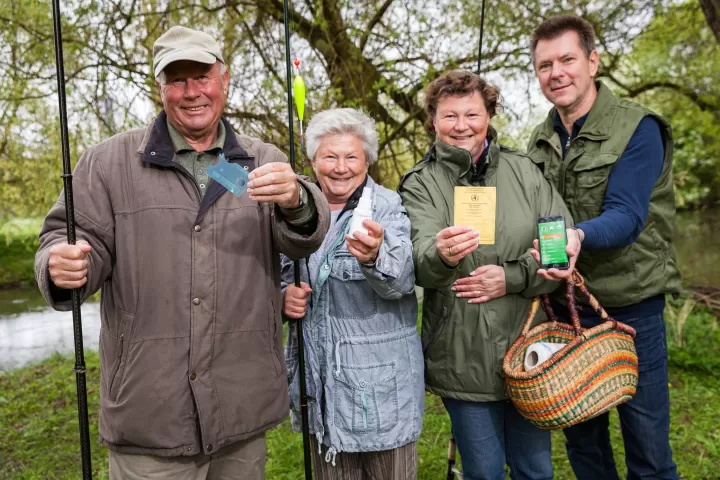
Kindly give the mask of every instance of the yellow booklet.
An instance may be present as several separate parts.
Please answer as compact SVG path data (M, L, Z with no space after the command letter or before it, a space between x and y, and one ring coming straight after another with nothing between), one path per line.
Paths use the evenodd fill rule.
M479 244L484 245L490 245L495 243L496 194L496 187L454 187L454 226L469 226L480 233Z

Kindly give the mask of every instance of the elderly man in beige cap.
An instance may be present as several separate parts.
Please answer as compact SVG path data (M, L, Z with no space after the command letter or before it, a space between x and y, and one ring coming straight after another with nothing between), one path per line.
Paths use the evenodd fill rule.
M110 448L110 479L259 479L264 477L265 431L282 422L288 411L287 374L283 360L279 253L295 258L307 256L321 245L330 220L328 203L317 187L294 174L280 150L259 140L233 132L231 124L222 117L230 81L218 43L206 33L175 26L158 39L153 48L154 71L164 108L147 128L124 132L86 150L73 172L78 243L67 245L62 194L45 219L36 260L36 279L49 305L59 310L71 309L71 289L78 287L84 300L102 287L100 348L101 382L100 438ZM248 191L237 197L207 176L207 169L216 163L220 153L249 173Z

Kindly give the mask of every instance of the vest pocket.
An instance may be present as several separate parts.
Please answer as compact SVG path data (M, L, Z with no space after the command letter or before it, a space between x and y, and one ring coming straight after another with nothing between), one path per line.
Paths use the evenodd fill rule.
M369 366L343 366L340 374L336 373L336 384L334 398L334 422L338 429L344 432L361 435L386 433L393 429L398 421L398 400L396 372L394 363Z
M602 154L594 156L586 155L581 158L572 170L566 171L566 181L565 198L576 223L599 216L604 200L610 173L617 159L617 155L607 154Z
M600 185L607 178L604 174L597 172L591 172L586 174L584 173L578 175L578 186L581 188L592 188Z
M599 171L577 172L577 188L574 195L566 200L576 223L597 217L601 214L601 210L607 188L607 182L606 169L603 168Z

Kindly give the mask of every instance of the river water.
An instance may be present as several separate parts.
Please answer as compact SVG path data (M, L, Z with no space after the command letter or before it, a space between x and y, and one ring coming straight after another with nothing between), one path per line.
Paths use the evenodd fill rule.
M47 307L41 295L36 290L26 289L22 290L0 290L0 370L17 368L29 363L40 361L54 352L73 352L72 316L70 312L57 312ZM679 264L687 283L720 286L720 208L700 212L683 212L677 221L676 246ZM99 303L88 303L82 306L83 339L85 348L97 350L99 333Z
M41 294L37 290L24 289L22 290L0 290L0 369L13 369L45 358L54 352L72 353L74 343L72 313L55 311L47 307ZM83 342L86 349L98 350L100 319L99 303L87 303L82 306L81 312L83 331Z

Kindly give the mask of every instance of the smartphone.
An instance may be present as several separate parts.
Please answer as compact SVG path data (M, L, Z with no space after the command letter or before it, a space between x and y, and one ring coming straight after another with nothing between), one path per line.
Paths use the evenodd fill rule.
M569 268L569 261L566 250L567 242L565 221L563 216L547 216L538 219L537 224L541 263L541 268L545 269L554 268L564 270Z

